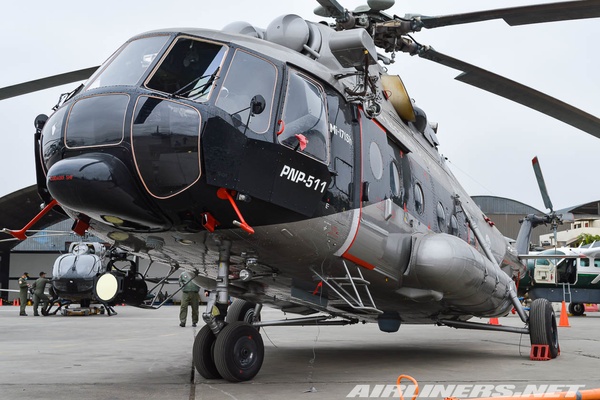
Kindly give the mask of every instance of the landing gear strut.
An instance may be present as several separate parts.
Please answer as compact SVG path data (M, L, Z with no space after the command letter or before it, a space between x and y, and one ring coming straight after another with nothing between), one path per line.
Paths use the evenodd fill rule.
M231 241L222 241L220 247L219 266L216 289L212 291L205 311L202 316L206 324L196 336L193 349L193 361L196 369L201 376L207 379L214 379L223 378L232 382L247 381L252 379L260 370L264 357L264 347L262 339L257 329L249 324L256 319L255 315L256 311L250 313L249 306L238 302L236 306L232 308L232 318L225 319L229 305L229 296L228 283ZM253 307L251 309L260 311L260 307Z

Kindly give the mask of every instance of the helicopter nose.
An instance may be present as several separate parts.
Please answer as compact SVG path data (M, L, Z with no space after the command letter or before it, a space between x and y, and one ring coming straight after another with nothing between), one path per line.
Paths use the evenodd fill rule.
M168 229L169 223L153 206L139 190L124 162L111 155L102 153L92 153L61 160L55 163L49 170L47 176L47 186L50 193L59 203L63 208L82 213L95 220L126 230L159 230Z

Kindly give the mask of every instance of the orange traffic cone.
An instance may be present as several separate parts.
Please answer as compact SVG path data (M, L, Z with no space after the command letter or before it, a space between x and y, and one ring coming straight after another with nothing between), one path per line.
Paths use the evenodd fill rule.
M570 327L570 325L568 319L568 315L565 301L563 299L562 303L561 310L560 314L559 327Z
M0 296L0 306L3 306L3 300Z
M493 325L500 325L499 322L498 318L497 318L493 317L495 318L490 318L490 319L488 323L488 324Z
M20 306L20 302L19 298L15 298L17 299L14 299L13 304L13 306Z

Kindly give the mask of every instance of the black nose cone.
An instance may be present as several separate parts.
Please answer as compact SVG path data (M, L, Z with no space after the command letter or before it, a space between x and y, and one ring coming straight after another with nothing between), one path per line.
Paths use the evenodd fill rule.
M130 172L123 162L112 155L101 153L92 153L58 161L49 170L47 176L47 186L50 193L64 208L74 211L83 213L93 219L122 229L143 231L168 229L170 225L165 217L158 211L145 194L140 191Z

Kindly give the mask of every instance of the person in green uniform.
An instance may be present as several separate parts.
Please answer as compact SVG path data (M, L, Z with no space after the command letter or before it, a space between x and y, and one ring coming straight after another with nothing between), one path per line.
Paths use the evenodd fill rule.
M188 305L191 306L192 314L192 326L196 328L199 317L199 293L200 287L191 280L196 276L184 271L179 278L179 284L182 288L182 297L180 309L180 326L185 328L188 310Z
M42 306L42 311L46 307L49 302L48 296L44 293L46 285L49 281L46 277L46 272L40 272L39 277L35 282L33 288L34 286L33 304L34 312L34 316L39 316L38 309L41 300Z
M27 282L29 276L27 272L24 272L22 276L18 280L19 291L20 311L20 316L27 316L26 311L25 313L25 308L27 304L28 296L28 290L30 286Z

